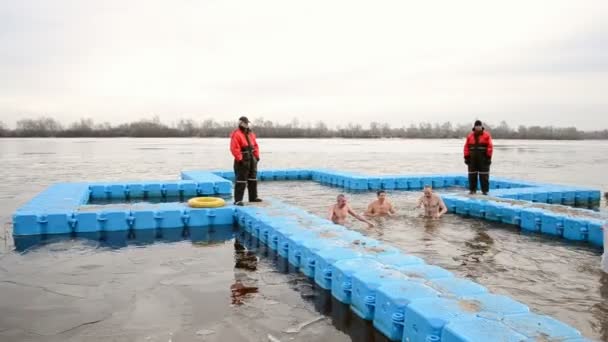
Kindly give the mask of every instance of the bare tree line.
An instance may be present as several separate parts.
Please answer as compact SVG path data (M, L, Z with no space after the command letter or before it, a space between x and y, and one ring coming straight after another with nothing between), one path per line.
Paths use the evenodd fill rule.
M191 119L183 119L172 125L163 124L157 117L150 119L115 125L108 123L97 123L90 119L81 119L66 126L51 117L19 120L13 130L0 121L0 137L227 137L237 124L231 121L218 122L214 120L195 121ZM324 122L308 123L300 123L297 119L285 124L274 122L261 118L254 121L254 129L260 137L275 138L427 138L463 138L471 129L471 124L462 124L454 125L449 122L438 124L425 123L413 124L407 127L393 128L387 123L372 122L366 127L359 124L349 124L330 129ZM496 139L539 139L562 140L608 139L608 129L597 131L581 131L573 127L560 128L549 126L520 126L513 128L503 121L498 126L486 125Z

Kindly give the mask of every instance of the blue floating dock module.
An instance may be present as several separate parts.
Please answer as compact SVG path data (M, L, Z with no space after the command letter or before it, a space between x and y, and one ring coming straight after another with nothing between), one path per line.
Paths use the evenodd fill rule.
M601 247L603 243L603 237L601 233L602 215L588 209L574 208L561 206L567 210L566 215L547 208L536 207L492 201L491 197L487 199L481 199L449 194L442 196L449 212L461 215L482 218L491 221L495 221L518 226L524 231L545 233L550 235L559 236L569 240L580 241L587 241L593 245ZM520 189L497 190L499 198L521 197ZM534 193L535 188L526 188L525 191L532 196L539 193Z
M13 235L19 236L28 235L55 234L62 234L71 233L75 225L74 216L74 209L88 201L89 191L88 184L82 183L60 183L51 186L18 209L13 215Z
M287 245L287 258L289 263L296 267L301 267L302 257L302 253L303 245L305 241L311 239L315 239L315 233L311 231L307 231L301 230L302 231L295 232L287 237L286 237L285 241Z
M46 214L39 212L19 211L13 215L12 219L13 223L13 235L17 236L36 235L41 235L46 233L46 224L48 223L47 219Z
M127 198L131 199L140 198L144 198L144 183L140 182L130 182L125 185L125 194Z
M276 230L272 235L270 247L276 251L278 255L288 260L290 247L295 248L292 244L290 237L295 234L303 231L294 223L289 222L281 226L281 230Z
M561 237L563 236L564 226L564 220L567 216L552 212L544 211L540 218L541 221L540 226L540 230L542 233Z
M528 307L505 296L490 294L481 294L479 295L463 297L459 299L444 298L432 299L422 299L412 302L405 311L405 324L403 341L425 341L428 336L434 335L443 338L443 333L444 328L448 323L464 318L473 318L477 316L481 316L498 320L510 315L526 314L530 311Z
M501 178L493 178L499 180L505 184L509 184L507 185L511 187L509 188L523 188L536 187L537 183L526 181L521 180L517 180L509 178L499 177Z
M367 177L361 176L352 176L350 177L345 177L344 184L345 182L345 187L350 190L368 190L369 185L369 181Z
M358 233L332 224L325 227L321 226L314 233L314 239L301 247L302 271L307 277L315 277L315 269L322 270L326 268L328 264L343 258L354 258L364 253L352 248L354 244L361 241L376 241Z
M263 169L258 171L258 176L259 180L264 181L269 181L292 180L313 180L313 170L303 169ZM235 174L232 174L233 179Z
M458 186L458 179L463 175L457 174L443 174L442 177L443 177L444 187L449 188L453 187Z
M453 195L449 194L446 194L441 196L449 212L454 213L456 212L456 206L462 201L460 197Z
M606 223L602 221L593 219L588 221L588 241L593 245L602 248L604 245L605 241L603 241L604 237L603 230L602 228ZM607 226L603 229L608 229L608 224Z
M88 184L78 183L58 183L51 186L37 195L31 200L19 208L18 211L42 211L46 209L65 209L87 203L89 194Z
M204 227L211 226L232 225L234 222L234 207L230 206L218 208L191 208L187 206L184 206L182 214L182 218L185 226L192 227Z
M164 229L185 227L183 217L183 211L185 207L182 205L178 205L170 203L163 203L163 204L151 207L152 219L154 223L154 228ZM136 226L138 222L138 218L134 215L134 221L133 225Z
M311 273L315 281L321 288L329 290L332 286L332 278L334 271L334 264L339 261L343 260L356 259L366 256L365 253L343 246L335 247L337 246L326 246L323 248L319 249L313 253L312 258L309 262L314 268Z
M543 188L543 189L538 191L532 192L532 202L543 203L548 203L549 195L551 193L547 192L547 189Z
M404 313L407 306L412 302L419 299L430 298L438 298L440 293L428 286L420 282L408 280L402 280L398 282L390 282L382 285L376 290L375 311L373 321L374 326L392 341L401 341L403 336L404 322L405 318Z
M388 285L394 283L401 283L409 278L399 271L392 269L380 264L380 266L372 267L355 272L351 277L352 290L351 305L351 310L361 318L367 320L373 320L375 311L377 290L381 285Z
M409 190L408 185L408 181L409 177L405 176L395 176L395 189L400 190Z
M229 181L234 182L235 180L235 175L234 171L228 170L215 170L210 172L222 178L229 180Z
M322 169L314 169L312 170L311 171L311 179L314 181L319 182L321 181L322 173L326 170Z
M321 237L331 231L325 230L320 230L316 231L313 231L309 239L302 241L296 248L299 254L299 260L298 264L293 266L298 266L303 274L310 278L315 277L315 270L323 268L323 266L316 264L318 263L319 255L331 255L337 258L347 258L359 256L357 253L344 247L350 245L347 239L342 240L336 237L328 238ZM327 251L327 253L323 253L323 251Z
M490 221L501 222L502 220L502 212L504 208L511 205L507 203L504 203L488 201L486 205L485 219Z
M463 197L456 199L454 206L455 206L454 211L457 214L467 216L470 214L471 204L473 200L474 199L468 198L461 198Z
M587 220L575 217L566 217L563 222L564 222L564 227L563 236L565 239L577 241L586 241L588 233L588 222Z
M98 218L99 212L75 212L74 215L74 232L78 234L85 233L101 232L102 230L101 226L101 222Z
M125 210L113 209L99 211L97 219L99 222L98 228L99 226L100 231L109 232L121 231L125 231L129 229L129 223L128 221L129 211Z
M289 263L298 268L304 268L313 266L308 263L312 261L311 256L311 249L316 249L322 247L319 242L317 231L313 230L308 230L298 229L300 230L295 230L286 234L284 238L279 236L279 241L278 245L283 249L286 249L287 257ZM310 273L306 276L313 277ZM314 270L310 269L311 274Z
M274 171L272 170L258 170L258 178L262 181L270 181L275 180L274 175Z
M136 230L165 229L191 227L201 227L228 226L234 224L234 208L230 206L218 208L191 208L182 203L162 203L162 204L146 206L139 206L132 209L127 220L129 228Z
M562 194L562 196L563 204L571 206L576 204L576 197L577 193L575 189L571 188L563 188L562 190L561 188Z
M377 267L381 267L380 263L372 258L358 258L352 259L340 260L333 264L332 272L331 291L333 296L339 301L345 304L350 304L352 301L352 278L353 274L362 270Z
M487 289L481 285L466 279L453 277L448 277L446 278L439 278L426 281L425 284L439 292L444 297L451 297L462 298L462 297L478 295L488 293Z
M548 187L549 194L548 195L547 203L550 204L555 204L560 205L564 203L564 198L563 193L559 187L552 187L554 186Z
M231 194L230 182L218 176L212 175L215 179L210 179L198 181L191 180L173 181L154 181L115 183L95 183L90 185L90 198L93 200L123 200L128 199L153 198L180 197L178 196L193 197L199 195L206 195Z
M509 328L527 337L527 341L561 341L582 340L581 332L565 324L550 317L533 313L526 313L528 314L508 316L503 319L502 323Z
M144 197L151 198L158 198L162 197L162 181L147 181L143 183L143 187Z
M185 180L177 182L178 191L181 196L188 198L197 196L197 183L191 180Z
M422 187L431 186L432 186L434 177L430 175L419 175Z
M191 180L197 183L197 195L228 195L232 193L232 183L226 179L211 172L201 171L183 171L181 174L181 178L184 180Z
M374 259L390 268L398 269L402 267L406 267L414 265L423 265L425 264L424 260L418 257L412 255L404 254L400 252L396 253L388 252L390 253L386 253L378 255L374 255Z
M312 172L311 170L303 169L285 169L287 181L288 180L312 180Z
M379 177L381 185L381 189L384 190L394 190L398 189L397 182L397 177L388 175L386 176L381 176Z
M522 207L515 205L506 205L500 208L500 212L501 222L504 223L519 226L521 221L521 215Z
M469 203L469 216L477 218L485 218L486 209L486 205L487 201L483 200L472 199Z
M163 197L179 197L180 195L180 191L179 186L181 182L176 182L172 181L174 182L163 182L161 185L161 193Z
M395 268L410 278L417 279L422 281L427 280L434 280L438 279L453 278L454 274L440 267L432 265L422 264L414 264L412 265L403 265Z
M468 188L468 176L466 175L459 175L455 177L456 184L454 185L458 186Z
M258 171L259 177L263 180L277 180L275 181L287 180L287 174L286 170L276 169L265 169L267 170L262 170Z
M580 206L585 205L585 206L590 204L594 202L592 198L596 197L593 190L586 189L580 188L576 188L575 191L576 191L575 198L575 205ZM601 199L601 195L600 193L600 197Z
M197 209L189 208L183 203L142 204L125 206L118 204L118 208L109 205L91 209L86 209L83 205L84 192L88 194L89 185L84 184L76 186L51 187L43 196L35 198L30 205L37 207L39 211L19 210L13 215L13 236L26 235L65 234L74 233L81 234L99 232L109 232L135 230L179 228L188 226L188 223L200 225L233 225L233 207L228 207L209 209ZM79 191L81 196L74 196L69 202L65 191L57 191L57 189L70 189L77 195ZM42 199L46 199L54 205L45 206ZM200 220L203 215L205 220Z
M206 242L206 243L223 241L231 239L233 234L232 230L232 226L223 226L221 227L208 227L196 229L190 229L189 234L185 234L182 228L162 230L158 232L155 230L146 231L142 230L130 232L131 231L109 231L102 233L98 231L94 232L77 232L74 234L32 235L14 236L15 242L15 249L19 252L24 252L34 247L75 237L79 239L84 239L98 241L101 239L100 245L104 247L117 248L121 248L130 245L144 245L151 244L159 240L172 241L177 241L190 240L194 243Z
M601 197L602 195L601 191L594 189L589 189L585 190L588 191L589 199L591 203L596 203L601 201Z
M374 259L385 265L390 263L401 265L419 264L423 263L422 259L412 256L408 256L400 254L399 250L391 246L383 245L379 241L363 237L355 241L351 239L347 245L342 245L337 248L332 247L321 249L313 255L316 267L314 275L315 281L321 288L328 289L332 289L333 275L335 271L335 264L340 261L364 257Z
M378 177L368 177L368 189L371 190L375 191L383 189L382 188L382 178Z
M423 188L423 182L421 177L419 175L418 177L414 176L411 176L407 178L407 189L410 190L419 190Z
M428 335L427 339L415 340L411 341L431 341L454 342L493 341L510 342L543 341L541 340L529 340L523 335L506 326L498 321L473 316L456 320L447 324L440 338L436 335Z
M541 232L541 227L543 212L543 210L536 208L522 208L520 215L520 227L524 230L534 232Z

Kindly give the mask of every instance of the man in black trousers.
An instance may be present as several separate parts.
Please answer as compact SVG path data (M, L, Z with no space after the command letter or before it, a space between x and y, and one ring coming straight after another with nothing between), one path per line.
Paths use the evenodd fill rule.
M257 193L257 164L260 159L259 147L256 140L256 135L249 129L249 119L243 116L239 118L239 127L231 133L231 137L230 148L231 152L234 157L234 169L236 181L234 197L235 205L243 206L243 200L245 189L248 188L249 202L262 202Z
M469 185L470 194L476 194L478 179L480 183L482 192L486 196L489 191L489 175L491 162L493 151L493 144L491 136L485 129L480 120L476 120L472 131L467 137L464 147L464 156L465 164L468 165Z

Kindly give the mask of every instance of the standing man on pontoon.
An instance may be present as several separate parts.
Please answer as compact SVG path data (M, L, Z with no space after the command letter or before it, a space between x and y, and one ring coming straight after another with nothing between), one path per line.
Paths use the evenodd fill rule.
M469 189L471 194L475 194L477 190L478 177L481 185L482 194L487 195L489 191L489 175L492 155L493 153L493 144L491 136L485 129L480 120L476 120L472 131L466 139L464 147L464 159L465 163L468 167Z
M243 199L246 187L248 190L248 196L249 202L262 202L257 193L257 164L260 158L259 149L256 139L256 135L249 128L249 121L247 117L243 116L239 118L239 126L231 133L230 150L234 158L234 169L236 181L234 195L234 205L243 206Z

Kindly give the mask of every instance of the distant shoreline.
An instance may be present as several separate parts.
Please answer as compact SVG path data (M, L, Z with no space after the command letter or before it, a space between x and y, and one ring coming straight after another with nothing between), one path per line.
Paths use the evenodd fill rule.
M209 119L201 121L182 119L170 124L163 123L157 117L122 124L98 123L90 119L84 119L65 125L50 117L38 117L40 118L18 120L14 128L9 128L0 121L0 137L29 138L227 138L236 127L236 122L228 121L220 122ZM389 123L371 122L365 127L359 124L346 123L342 126L330 127L322 121L314 123L302 123L295 119L288 123L279 123L261 119L253 120L253 131L261 138L291 138L313 139L318 138L369 139L464 139L471 131L471 124L454 124L450 122L436 123L421 123L398 127L392 127ZM592 131L580 131L576 127L526 126L511 127L504 121L495 126L490 123L484 123L485 128L491 133L494 139L533 140L608 140L608 129Z

